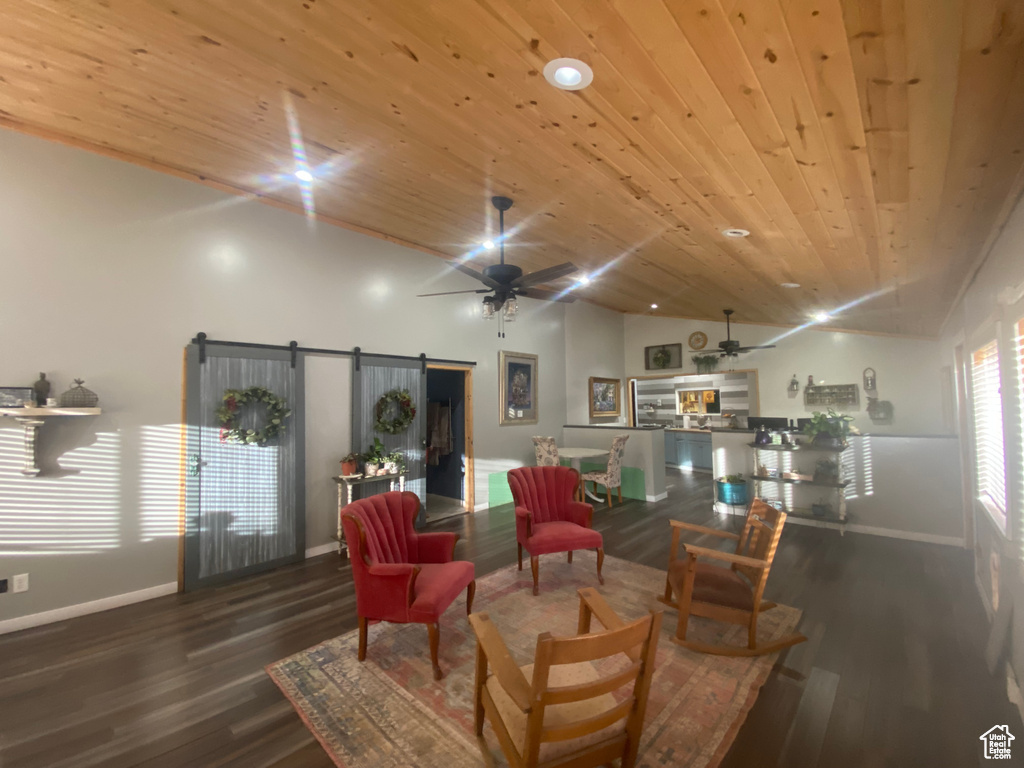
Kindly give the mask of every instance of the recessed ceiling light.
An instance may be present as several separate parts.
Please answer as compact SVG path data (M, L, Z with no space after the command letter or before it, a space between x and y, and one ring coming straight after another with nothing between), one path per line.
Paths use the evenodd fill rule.
M312 173L305 169L300 169L295 172L295 177L301 181L306 182L312 182L314 178Z
M484 248L489 250L494 248L495 247L495 243L491 240L486 240L481 244Z
M780 283L780 287L791 289L795 289L801 287L799 283L791 282L784 282Z
M827 312L821 311L814 314L814 320L819 323L824 323L830 321L831 317Z
M655 303L653 303L649 306L651 306L651 309L657 309L658 307L659 306Z
M722 231L722 234L727 237L736 238L742 238L750 236L750 231L740 228L729 228Z
M554 87L565 90L580 90L590 85L593 79L593 72L589 65L577 59L569 58L559 58L548 62L545 66L543 72L545 79Z

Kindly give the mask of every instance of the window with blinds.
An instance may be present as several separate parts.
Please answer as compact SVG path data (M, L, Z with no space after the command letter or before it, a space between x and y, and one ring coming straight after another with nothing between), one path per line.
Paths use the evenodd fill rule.
M1002 404L1000 390L998 343L994 340L972 353L971 365L972 397L974 428L977 493L980 500L988 507L1006 532L1006 502Z

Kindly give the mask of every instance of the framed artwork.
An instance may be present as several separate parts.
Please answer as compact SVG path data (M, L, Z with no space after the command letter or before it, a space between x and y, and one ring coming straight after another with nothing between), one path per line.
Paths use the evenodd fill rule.
M22 407L25 401L34 403L34 390L30 387L0 387L0 407Z
M619 379L590 377L588 385L590 408L590 417L618 417L621 411L619 391L621 383Z
M538 423L538 356L530 354L499 351L499 425L525 425Z
M682 343L659 345L645 347L645 368L648 370L658 370L682 367Z

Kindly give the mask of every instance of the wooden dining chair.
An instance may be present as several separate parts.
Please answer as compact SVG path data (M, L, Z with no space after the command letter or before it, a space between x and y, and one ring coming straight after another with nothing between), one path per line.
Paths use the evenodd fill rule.
M539 766L583 768L601 766L620 758L622 768L632 768L636 761L663 613L655 611L633 622L624 622L594 588L578 589L580 601L577 637L556 638L545 632L538 637L532 665L517 666L499 632L486 612L468 617L477 639L474 724L477 737L482 737L485 718L490 721L506 759L515 768ZM619 663L601 673L591 662L619 656ZM590 633L591 616L603 623L607 631ZM618 702L613 693L621 688L625 694Z
M801 633L793 633L764 644L757 644L758 614L776 607L776 603L762 600L765 587L787 514L755 498L750 507L742 532L738 534L671 520L672 536L665 594L661 600L678 610L677 631L672 641L697 652L734 656L751 656L772 653L807 640ZM748 626L748 642L746 647L700 643L686 638L690 615ZM737 541L735 552L730 553L683 543L685 557L679 557L680 534L684 529ZM699 558L711 559L726 563L728 567L699 562Z

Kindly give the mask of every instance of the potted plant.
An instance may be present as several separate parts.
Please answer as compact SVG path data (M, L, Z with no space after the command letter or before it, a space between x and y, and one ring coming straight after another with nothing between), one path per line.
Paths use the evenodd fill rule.
M385 455L384 447L380 439L375 437L374 443L363 456L365 464L365 474L368 476L374 476L378 474L381 465L384 461Z
M717 498L720 502L731 505L745 505L747 502L747 486L746 481L741 474L730 474L716 479L717 491Z
M803 427L803 433L810 438L814 447L841 450L847 446L847 437L853 431L850 424L854 419L851 415L840 414L830 408L826 413L814 412L810 421Z
M405 467L404 456L400 450L395 450L385 455L384 460L384 466L386 474L399 474Z
M717 367L719 356L714 354L706 354L702 355L694 355L690 358L696 365L698 373L710 373L715 371Z
M361 457L358 452L349 452L340 462L342 476L350 476L355 474L358 470L358 463Z

